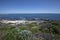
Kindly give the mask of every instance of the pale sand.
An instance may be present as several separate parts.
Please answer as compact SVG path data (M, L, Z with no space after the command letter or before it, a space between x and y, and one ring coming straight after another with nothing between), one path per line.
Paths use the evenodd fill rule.
M9 23L18 24L23 23L27 23L25 22L29 23L38 22L36 23L42 22L44 21L33 21L21 20L3 20L0 22L8 24Z
M25 23L25 20L3 20L0 22L5 23L19 23L17 24L21 23Z

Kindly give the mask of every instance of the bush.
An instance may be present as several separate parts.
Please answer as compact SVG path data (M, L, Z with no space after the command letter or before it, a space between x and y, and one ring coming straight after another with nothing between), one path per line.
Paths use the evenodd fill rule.
M22 30L19 34L19 39L22 40L31 40L32 34L32 32L27 30Z

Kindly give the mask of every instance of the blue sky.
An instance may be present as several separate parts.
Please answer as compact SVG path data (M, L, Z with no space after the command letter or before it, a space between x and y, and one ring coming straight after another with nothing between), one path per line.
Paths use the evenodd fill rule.
M60 13L60 0L0 0L0 13Z

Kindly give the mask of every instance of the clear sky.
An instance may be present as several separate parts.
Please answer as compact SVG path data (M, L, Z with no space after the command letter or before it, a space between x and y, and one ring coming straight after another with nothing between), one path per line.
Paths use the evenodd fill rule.
M60 0L0 0L0 13L60 13Z

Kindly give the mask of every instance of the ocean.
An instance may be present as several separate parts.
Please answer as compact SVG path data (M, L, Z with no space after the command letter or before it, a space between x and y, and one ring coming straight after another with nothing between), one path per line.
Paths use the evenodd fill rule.
M29 19L38 18L43 19L56 20L60 20L60 14L39 14L35 13L37 14L0 14L0 19L9 19L13 20L18 19L16 20L25 19Z

